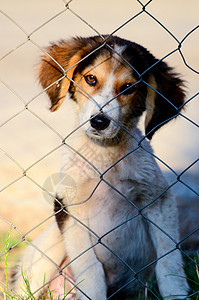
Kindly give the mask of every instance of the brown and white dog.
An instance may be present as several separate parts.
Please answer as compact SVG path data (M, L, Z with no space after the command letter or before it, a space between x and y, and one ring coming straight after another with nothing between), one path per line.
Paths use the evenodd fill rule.
M143 47L135 43L113 36L95 36L87 38L76 38L51 45L42 59L39 69L39 79L51 101L51 111L57 110L67 96L68 109L74 121L74 130L64 141L65 147L61 172L62 178L69 176L77 187L73 197L69 197L63 182L58 187L55 202L55 221L33 242L34 246L28 246L21 261L22 270L29 278L31 290L38 298L44 281L49 282L61 265L67 256L77 288L77 299L103 300L107 299L135 299L139 295L143 297L142 290L146 289L148 281L155 270L160 293L164 299L185 299L188 292L188 286L185 277L181 255L178 245L179 240L178 227L178 214L175 201L155 160L149 142L156 130L171 119L177 116L184 102L183 82L164 61L159 61ZM145 111L145 138L137 127L140 117ZM15 278L15 288L19 293L23 283L20 268ZM66 110L66 122L69 117ZM62 294L57 290L57 296Z

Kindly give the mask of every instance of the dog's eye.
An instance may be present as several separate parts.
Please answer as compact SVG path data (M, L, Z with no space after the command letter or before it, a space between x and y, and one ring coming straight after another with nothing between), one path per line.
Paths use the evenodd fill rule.
M127 83L123 85L122 85L120 89L120 93L122 93L124 95L129 95L135 92L136 88L136 86L131 83Z
M91 74L87 75L85 75L84 78L87 83L92 86L95 86L97 82L97 80L96 76L95 76Z

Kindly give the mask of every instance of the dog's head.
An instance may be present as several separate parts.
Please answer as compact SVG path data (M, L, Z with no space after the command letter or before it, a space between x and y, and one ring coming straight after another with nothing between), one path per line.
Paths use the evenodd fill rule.
M151 139L155 131L171 119L178 115L181 108L184 102L184 94L182 81L179 78L165 62L159 61L143 47L132 42L113 36L105 40L101 37L96 36L88 38L75 38L68 41L62 41L57 44L53 44L47 49L47 53L43 58L39 68L39 79L43 87L46 91L51 101L51 111L57 110L63 101L68 91L72 99L77 102L80 109L80 123L83 129L89 137L100 140L109 139L111 140L118 136L126 127L127 130L137 122L139 116L146 110L145 129L147 137Z

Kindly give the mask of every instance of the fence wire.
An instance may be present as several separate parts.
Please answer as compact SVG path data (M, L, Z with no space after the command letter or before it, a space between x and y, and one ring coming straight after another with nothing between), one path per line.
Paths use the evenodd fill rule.
M0 126L2 130L26 112L35 118L46 127L57 137L58 141L55 146L42 155L26 167L16 158L15 153L10 153L3 146L0 148L3 160L11 162L10 173L13 167L17 172L18 176L8 176L0 191L4 197L10 192L10 188L14 187L16 183L21 182L24 178L34 185L45 194L46 199L53 202L55 196L52 190L48 190L49 182L45 185L38 180L31 176L30 170L37 166L47 158L60 151L66 144L71 151L71 161L73 161L73 155L79 156L81 160L95 170L99 177L99 181L88 198L83 200L82 203L88 201L95 193L97 188L102 182L109 186L125 200L131 202L128 198L119 191L116 186L111 185L105 178L105 174L128 155L133 155L134 152L141 149L153 156L172 175L172 179L168 187L148 204L143 207L139 208L134 204L137 213L132 217L126 220L108 232L103 236L99 236L88 227L75 217L69 213L59 200L55 199L60 205L60 209L56 212L53 211L39 222L35 222L34 226L25 231L14 223L13 219L8 219L6 214L0 212L0 217L3 223L6 223L17 236L17 240L9 245L7 236L1 241L0 258L3 261L24 242L32 246L46 258L56 265L59 274L44 284L41 283L41 290L57 277L62 276L72 284L74 283L64 273L64 269L74 261L69 262L63 267L58 265L40 249L38 248L30 241L29 236L54 218L56 214L64 211L82 225L92 235L96 237L96 244L92 245L92 248L99 244L103 245L118 260L123 264L131 271L134 276L124 285L127 285L137 280L145 288L146 292L145 297L151 299L161 299L159 294L150 286L144 282L139 277L140 273L154 263L179 249L188 263L193 265L197 274L199 265L197 259L192 254L183 248L183 244L194 236L197 236L199 228L196 224L194 229L184 235L180 241L176 241L162 228L150 220L145 214L146 208L153 204L163 195L168 191L180 184L183 190L188 190L195 197L199 196L196 186L184 179L184 175L188 173L193 167L197 167L199 159L194 159L191 163L187 163L187 167L178 172L168 163L145 148L143 141L145 140L146 136L141 140L136 140L138 146L119 159L115 164L108 167L104 172L100 172L94 164L85 156L85 152L89 152L89 145L77 150L71 147L68 143L68 138L85 124L82 124L74 130L66 135L58 130L34 108L33 103L38 104L38 99L44 94L45 90L40 91L34 96L26 100L10 82L0 78L3 87L9 91L20 104L22 108L18 109L2 122ZM107 40L113 35L118 34L121 29L138 19L144 16L158 24L163 32L170 36L176 46L157 62L163 61L175 54L176 54L182 59L184 66L196 75L199 74L198 70L188 63L189 59L183 52L183 46L187 39L199 30L199 25L195 26L180 39L155 16L150 11L150 6L156 1L151 0L145 3L139 0L135 1L137 10L131 17L124 22L105 37L88 21L79 12L79 10L75 11L71 6L76 0L62 1L62 9L38 26L29 32L10 14L3 10L0 10L2 16L12 23L15 28L23 34L23 38L14 48L10 48L0 59L0 64L13 55L20 49L27 45L37 48L40 54L47 54L43 44L39 43L35 37L38 32L39 32L52 22L56 21L59 17L65 14L70 14L76 20L89 29L95 35L101 36L103 42L96 51L105 45ZM138 216L141 216L156 227L173 241L173 249L154 260L150 264L135 272L131 266L109 248L103 241L104 237L115 231L119 227L127 225L127 223ZM198 129L198 124L186 114L186 110L181 111L177 110L177 115L191 124L194 129ZM199 91L189 97L183 106L188 107L191 102L198 101ZM192 289L189 296L190 299L198 299L199 295L199 274L198 276L198 289ZM9 288L11 293L14 292L7 285L6 274L0 281L3 288ZM123 285L118 291L108 297L109 300L124 287ZM68 71L59 66L63 71L63 78ZM129 138L135 139L135 137L128 131ZM75 259L87 252L91 249L88 248ZM2 265L1 261L0 270L1 273L5 275L5 269L1 272ZM23 224L23 213L18 217L21 218ZM199 245L196 241L195 251ZM117 124L122 128L127 131L121 124ZM38 143L46 143L38 139ZM29 295L26 299L33 299ZM122 5L119 1L116 5ZM89 52L88 57L93 54ZM149 72L148 68L144 73ZM58 84L62 78L57 81ZM90 153L91 156L96 154ZM180 152L180 148L176 151ZM57 177L53 180L57 181ZM110 102L115 99L110 99Z

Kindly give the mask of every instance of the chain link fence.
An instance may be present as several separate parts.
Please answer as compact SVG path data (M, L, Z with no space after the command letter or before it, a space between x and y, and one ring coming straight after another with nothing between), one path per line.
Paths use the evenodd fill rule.
M124 1L123 3L111 1L107 3L103 1L83 1L71 0L67 2L61 1L42 1L30 2L22 1L17 2L9 1L1 4L2 40L0 63L1 73L0 77L1 87L1 112L0 123L1 137L0 158L1 162L0 187L1 194L0 223L0 294L3 300L3 289L12 294L9 279L12 268L23 251L25 244L33 245L31 241L52 221L55 215L52 205L54 192L59 181L59 162L63 146L74 129L71 120L66 120L66 109L63 103L63 109L52 115L48 111L46 97L44 91L38 89L35 77L35 69L40 56L45 53L45 47L49 42L70 37L74 35L101 35L106 31L110 36L116 34L144 45L161 60L168 61L169 65L176 67L178 71L185 75L187 90L187 94L184 111L180 113L181 119L161 130L154 139L155 155L151 153L157 161L168 179L169 183L167 190L172 190L177 197L180 213L180 225L181 239L175 246L179 246L187 265L187 279L191 281L190 299L199 299L199 289L198 258L197 251L199 244L199 226L198 215L199 211L198 192L198 101L199 97L198 86L199 67L197 58L199 25L197 23L199 4L189 0L189 4L169 1ZM106 166L106 158L95 153L94 154L87 143L81 148L71 152L71 164L76 154L81 158L88 157ZM77 187L72 178L67 177L63 180L70 198L75 196ZM152 284L145 286L146 293L145 298L152 299L162 299ZM139 140L137 147L143 147ZM85 159L84 163L88 165L89 161ZM152 201L158 201L159 195ZM194 278L189 278L194 271ZM59 276L66 276L60 272ZM56 267L61 271L60 266Z

